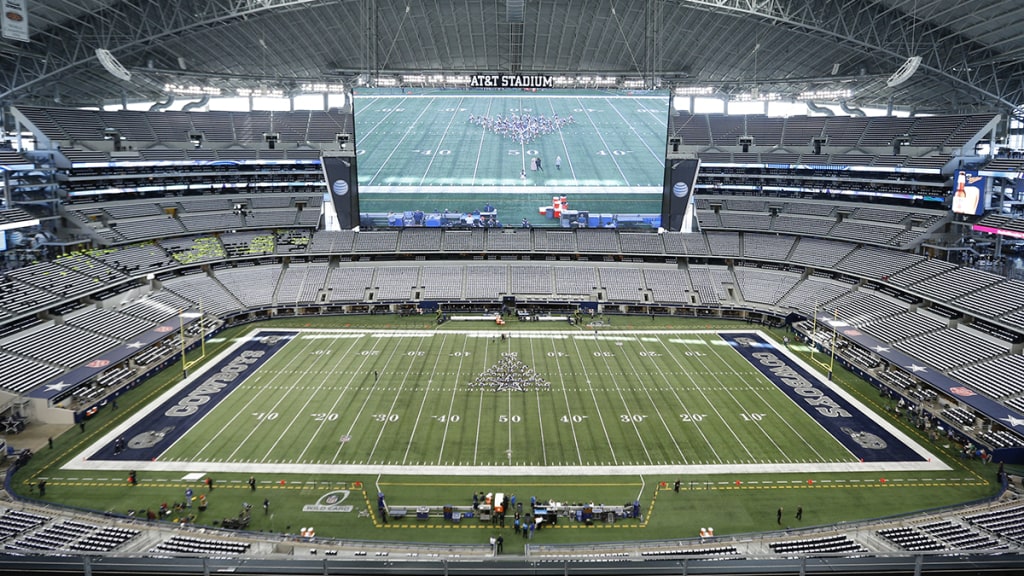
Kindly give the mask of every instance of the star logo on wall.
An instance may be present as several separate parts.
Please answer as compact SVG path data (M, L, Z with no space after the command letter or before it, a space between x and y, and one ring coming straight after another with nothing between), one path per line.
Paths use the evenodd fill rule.
M927 368L923 366L915 365L917 364L913 364L911 365L906 367L914 373L925 372L927 371Z
M1000 420L1009 423L1011 427L1024 426L1024 419L1019 419L1009 415L1005 418L1001 418Z

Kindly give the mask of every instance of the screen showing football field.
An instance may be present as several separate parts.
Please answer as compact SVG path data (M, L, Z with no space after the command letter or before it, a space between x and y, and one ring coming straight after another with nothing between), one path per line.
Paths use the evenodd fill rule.
M901 470L947 469L944 464L768 339L756 332L629 331L513 331L274 330L253 332L142 411L65 467L78 468L206 471L211 470L339 473L524 474L545 475L673 472Z
M635 94L466 90L427 94L357 93L354 99L362 215L374 215L379 226L389 214L393 226L397 215L424 213L416 223L409 218L407 225L475 225L474 212L495 213L481 224L520 227L525 219L532 226L559 226L563 195L568 209L588 212L588 227L608 227L614 219L619 228L637 221L636 215L660 213L669 94Z

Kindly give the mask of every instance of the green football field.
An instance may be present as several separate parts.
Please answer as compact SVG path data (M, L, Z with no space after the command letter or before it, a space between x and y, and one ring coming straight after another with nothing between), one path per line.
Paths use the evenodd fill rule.
M269 496L274 514L254 515L251 529L273 532L316 524L318 534L388 540L478 543L483 523L469 523L452 532L441 519L422 524L437 530L400 530L421 525L414 521L379 524L370 495L384 490L394 506L468 504L470 493L494 489L547 499L642 503L647 521L620 524L631 533L615 536L600 530L553 530L544 540L554 542L676 538L712 524L723 533L776 529L775 509L802 506L817 524L867 518L981 498L994 490L987 469L955 458L955 447L938 445L886 415L871 387L837 368L837 379L872 416L929 454L926 462L857 463L849 451L730 346L718 344L730 329L750 332L750 325L710 326L707 321L628 319L617 329L586 330L512 322L500 332L478 322L451 322L436 328L421 318L369 317L275 320L259 328L296 334L200 419L151 459L92 457L118 437L132 434L169 396L194 389L262 332L246 326L231 328L206 344L211 356L183 383L179 366L171 366L150 383L123 394L120 409L102 409L81 432L77 427L54 439L54 449L42 449L13 482L15 489L31 498L37 480L48 480L47 500L116 513L150 509L179 499L186 488L201 490L204 476L217 479L209 510L197 521L208 524L237 514L241 502L253 499L246 480L255 475L258 499ZM305 508L340 489L363 485L353 505L368 515L308 513ZM814 364L801 347L775 344L774 352ZM125 482L127 469L140 472L137 487ZM512 390L503 378L509 373L521 376ZM671 494L672 481L682 479L682 494ZM782 336L772 330L768 341L779 342Z
M160 463L210 463L348 465L403 467L453 467L468 471L510 466L544 468L556 475L561 468L609 471L609 467L688 465L829 463L854 461L852 454L714 333L665 331L652 333L518 332L506 339L491 331L323 331L299 333L159 458Z
M568 196L570 207L595 213L620 214L658 213L660 209L669 96L559 95L552 96L486 92L454 95L368 95L355 98L356 129L361 212L382 213L411 210L470 212L488 202L497 208L499 217L508 226L527 218L535 225L556 225L539 215L539 207L551 205L552 196ZM517 142L470 122L470 117L507 117L513 115L565 119L572 117L573 121L553 133L542 135L527 143ZM540 158L542 170L532 170L532 158ZM560 168L556 168L556 158L561 158Z

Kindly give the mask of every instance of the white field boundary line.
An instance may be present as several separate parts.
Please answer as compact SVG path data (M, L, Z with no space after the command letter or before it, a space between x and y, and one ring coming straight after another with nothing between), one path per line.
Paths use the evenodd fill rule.
M174 385L151 401L147 408L139 411L129 417L120 425L101 437L70 460L62 468L73 469L92 469L92 466L85 466L79 463L86 462L88 458L103 447L115 441L115 439L122 436L151 412L183 390L192 386L196 380L209 378L207 367L216 365L224 360L237 354L238 350L247 342L258 339L261 332L297 332L293 330L269 330L256 330L236 339L234 343L220 353L207 361L202 370L196 370L180 382ZM130 470L132 466L109 469Z
M147 410L141 410L68 461L61 470L100 470L120 471L131 470L165 472L203 472L325 474L362 474L486 476L497 475L540 476L583 476L645 474L683 474L883 472L950 471L950 467L900 430L891 426L879 415L868 408L856 398L829 381L791 352L758 330L730 330L631 330L601 332L603 337L632 337L655 334L682 336L689 334L739 334L756 332L772 345L776 351L806 370L824 387L843 398L867 417L889 430L892 434L924 459L916 462L855 462L839 463L693 464L633 466L434 466L306 464L197 462L125 461L89 461L87 457L126 432L147 414ZM247 341L256 338L263 332L325 333L379 335L385 331L365 329L310 330L306 329L257 329L242 337L207 363L213 366L234 353ZM206 377L206 370L196 372L152 401L150 406L153 410L201 377ZM554 336L581 337L580 332L511 332L512 337L550 338ZM445 331L451 334L480 334L480 331ZM485 332L499 336L506 331ZM424 332L410 332L410 335L424 336Z
M863 414L863 416L871 420L888 431L910 449L926 460L942 464L941 460L907 435L900 429L890 425L876 412L870 409L851 394L826 378L816 370L790 351L762 333L758 332L761 337L772 345L774 350L783 355L789 360L806 370L819 384L847 401ZM946 471L951 468L945 467Z

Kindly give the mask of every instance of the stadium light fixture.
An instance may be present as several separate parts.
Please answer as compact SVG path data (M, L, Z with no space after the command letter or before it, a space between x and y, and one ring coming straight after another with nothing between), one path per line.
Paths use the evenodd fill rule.
M922 60L921 56L910 56L899 69L890 76L886 83L888 87L892 88L904 83L914 74L920 65Z
M96 48L96 54L97 58L105 70L117 78L126 81L131 81L131 73L112 55L110 51L102 48Z
M782 99L781 94L776 92L749 92L731 95L731 100L739 102L751 102L760 101L764 102L773 101L778 101Z
M164 84L164 90L166 93L170 93L182 95L205 95L218 96L222 94L222 90L219 88L209 86L187 85Z
M258 89L240 88L236 90L236 95L243 97L263 97L280 98L284 96L284 91L279 89L257 88Z
M798 97L799 100L818 100L835 101L848 99L852 97L852 90L848 89L838 89L836 90L814 90L801 92Z
M299 86L301 91L309 93L345 93L345 88L344 84L312 83L304 83Z
M679 96L695 96L710 95L714 93L715 89L709 86L683 86L675 88L675 94Z

